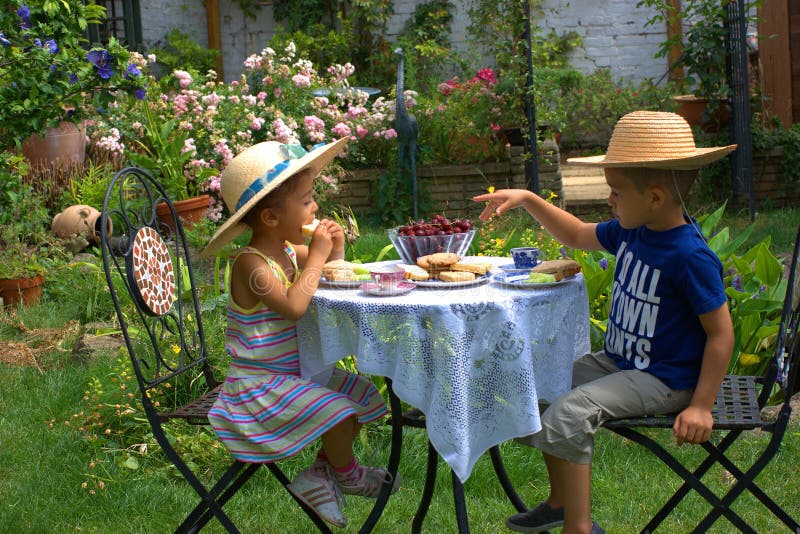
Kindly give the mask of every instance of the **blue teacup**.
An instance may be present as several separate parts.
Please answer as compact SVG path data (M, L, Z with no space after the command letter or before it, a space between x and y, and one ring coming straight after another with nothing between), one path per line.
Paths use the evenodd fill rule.
M530 269L536 266L538 262L539 253L539 249L535 247L518 247L510 250L516 269Z

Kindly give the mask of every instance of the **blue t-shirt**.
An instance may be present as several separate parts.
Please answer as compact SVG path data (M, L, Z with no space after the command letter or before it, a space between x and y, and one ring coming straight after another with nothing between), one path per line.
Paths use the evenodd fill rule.
M605 351L621 369L638 369L653 374L673 389L694 389L699 376L706 337L698 316L716 309L726 302L721 263L692 225L687 224L662 232L652 231L643 226L631 230L623 229L615 219L598 224L596 234L603 247L617 256L608 325L605 337Z

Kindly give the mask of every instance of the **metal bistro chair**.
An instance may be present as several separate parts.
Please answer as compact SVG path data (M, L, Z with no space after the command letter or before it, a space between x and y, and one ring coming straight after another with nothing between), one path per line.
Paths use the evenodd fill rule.
M222 508L225 504L262 465L234 461L214 485L209 488L201 481L171 444L164 425L174 419L183 419L192 424L209 425L207 414L222 387L209 364L203 330L200 304L194 281L190 256L181 223L164 189L145 170L127 167L115 175L106 192L101 218L101 242L104 270L124 339L137 379L143 407L157 442L200 498L200 502L177 528L175 532L197 532L215 516L228 532L240 532ZM377 522L389 496L388 484L377 500L361 531L369 533ZM167 204L175 222L175 231L157 219L156 205ZM332 532L313 510L292 495L320 531ZM267 467L285 488L291 482L277 465L268 462ZM390 466L396 473L399 451L393 448ZM119 300L126 294L134 306L123 309ZM169 402L165 402L164 392L168 392Z
M685 481L675 493L641 531L648 532L655 530L686 495L693 489L710 503L712 508L696 527L694 532L706 532L719 517L724 515L732 524L743 532L756 532L741 516L731 509L732 504L746 489L793 532L800 532L800 525L755 483L755 478L776 454L790 421L791 412L790 397L799 390L800 370L800 268L797 261L800 253L800 227L791 260L788 282L774 355L763 376L726 375L719 391L713 411L714 429L727 432L715 445L711 440L701 444L707 455L692 472L656 441L639 430L650 428L672 428L675 416L662 416L613 420L605 423L605 428L642 445L652 452ZM744 431L758 429L771 434L769 441L748 468L740 469L725 453ZM702 482L702 477L717 463L730 472L736 480L723 496L719 497ZM783 403L774 422L762 419L761 412L777 386L782 394Z

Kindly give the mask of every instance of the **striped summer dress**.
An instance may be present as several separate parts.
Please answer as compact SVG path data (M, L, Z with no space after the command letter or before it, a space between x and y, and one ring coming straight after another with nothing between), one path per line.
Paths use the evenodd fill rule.
M236 459L245 462L257 463L272 462L293 456L346 418L356 416L359 423L366 423L384 416L387 412L384 401L372 383L364 377L336 369L326 387L300 378L296 323L285 319L262 304L247 310L240 308L230 297L227 312L226 351L231 355L231 364L221 392L208 415L213 429ZM253 248L248 247L239 252L257 254L263 258L288 288L291 284L277 263ZM287 242L284 249L298 272L294 248Z

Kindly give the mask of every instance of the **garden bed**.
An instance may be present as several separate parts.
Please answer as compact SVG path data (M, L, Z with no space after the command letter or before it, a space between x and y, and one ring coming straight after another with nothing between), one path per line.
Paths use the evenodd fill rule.
M473 216L477 210L476 204L472 201L472 197L486 192L488 187L503 188L526 188L523 152L522 147L509 147L510 159L497 162L489 162L460 165L434 165L418 167L417 174L422 190L427 192L434 212L443 211L452 216ZM370 209L374 197L377 180L386 169L379 168L348 170L339 182L339 192L335 199L350 206L355 212L364 212ZM553 191L559 199L563 199L563 191L558 152L557 147L547 153L541 153L539 159L539 178L540 190Z

